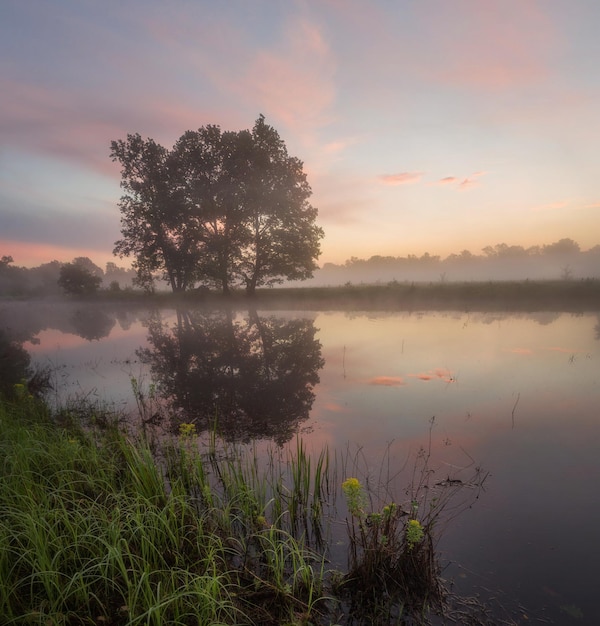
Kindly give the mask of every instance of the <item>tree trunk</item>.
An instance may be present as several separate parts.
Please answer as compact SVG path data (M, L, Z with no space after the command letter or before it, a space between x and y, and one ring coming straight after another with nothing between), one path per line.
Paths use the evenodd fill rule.
M246 282L246 293L248 297L254 297L255 295L256 286L257 282L257 276L256 272L252 274L252 278Z

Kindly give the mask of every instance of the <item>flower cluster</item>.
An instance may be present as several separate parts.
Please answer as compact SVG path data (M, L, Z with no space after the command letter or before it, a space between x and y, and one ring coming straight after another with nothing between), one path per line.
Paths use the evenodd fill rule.
M363 488L360 482L357 478L347 478L342 484L342 490L347 500L349 512L356 517L361 517L364 513L365 496L364 493Z
M194 423L182 423L179 427L179 436L184 439L188 439L196 436L196 427Z
M406 528L406 538L409 550L412 550L416 544L420 543L424 537L424 531L423 527L419 521L415 519L412 519L408 521Z

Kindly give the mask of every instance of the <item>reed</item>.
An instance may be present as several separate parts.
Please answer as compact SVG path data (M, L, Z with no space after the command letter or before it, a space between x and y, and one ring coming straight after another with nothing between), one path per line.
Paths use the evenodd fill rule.
M287 624L291 626L331 623L337 611L339 621L349 620L348 610L369 620L396 613L423 615L442 606L444 595L435 553L435 539L459 483L432 484L428 447L419 454L405 501L393 498L390 485L398 479L381 469L376 480L361 477L342 483L348 509L349 558L347 572L336 572L329 563L332 525L336 523L340 465L344 475L360 474L363 454L331 459L327 449L312 455L300 437L290 448L259 448L258 444L239 446L218 439L213 432L205 442L190 424L182 425L178 435L163 441L159 450L142 431L139 439L119 430L116 419L85 419L80 427L81 408L74 414L65 409L53 415L43 403L24 395L14 401L0 400L0 579L0 613L4 624L111 625L148 624ZM105 415L94 407L90 415Z
M480 468L474 467L471 458L463 470L469 475L462 479L449 477L442 481L435 481L436 474L431 465L432 434L435 418L430 421L428 446L420 448L415 457L410 481L399 497L394 497L391 485L396 484L396 476L386 475L383 470L388 464L389 448L379 465L380 472L376 480L366 472L362 481L352 475L341 484L348 511L347 524L349 540L348 572L337 581L337 591L348 598L353 613L366 617L376 615L385 623L401 616L419 616L418 623L427 623L425 616L432 614L443 614L447 606L447 588L441 577L441 568L436 549L436 544L446 525L455 515L469 507L478 496L487 476ZM365 460L360 448L351 459L347 454L344 464L346 470L360 475Z

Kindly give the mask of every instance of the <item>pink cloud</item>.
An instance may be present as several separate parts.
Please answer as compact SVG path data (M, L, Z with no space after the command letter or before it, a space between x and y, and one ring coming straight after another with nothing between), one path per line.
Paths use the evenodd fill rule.
M468 177L463 180L459 185L459 190L463 191L479 184L478 178L479 178L485 174L485 172L475 172Z
M426 382L437 378L447 383L455 382L456 379L450 370L446 368L435 368L435 369L424 372L413 374L409 374L410 377L419 379Z
M524 348L512 348L514 349L509 349L504 351L507 352L520 355L532 355L533 353L534 352L530 349Z
M440 186L449 186L456 185L459 190L463 191L478 184L478 179L487 173L483 171L479 171L471 174L467 177L462 179L454 176L448 176L438 180L437 182L432 184Z
M434 2L425 0L411 4L407 27L398 29L398 22L404 12L402 3L367 3L350 0L327 0L335 20L341 22L358 44L353 48L358 52L351 57L351 67L360 69L365 97L373 96L382 107L381 97L386 85L410 76L452 89L469 88L484 91L509 90L516 87L529 87L534 83L550 79L556 70L556 59L564 47L561 29L551 18L540 1L505 0L496 3L489 0L462 0L458 2ZM346 54L353 55L350 48Z
M109 154L111 140L125 138L128 133L140 132L143 136L151 136L169 147L185 129L198 127L203 119L201 112L193 106L186 106L159 96L147 99L139 93L135 98L130 98L126 109L108 98L103 103L84 93L70 92L52 88L35 86L20 81L5 79L0 81L0 90L3 94L3 118L0 127L0 136L4 145L17 144L21 150L48 157L56 157L88 168L99 173L113 177L118 176L118 166L110 161Z
M460 180L459 179L453 176L449 176L441 179L437 182L437 184L442 185L446 185L456 183Z
M112 256L110 249L95 249L75 246L71 247L49 244L43 244L36 242L31 242L4 240L0 240L0 249L14 258L13 265L19 267L35 267L53 260L61 262L69 262L78 257L88 257L102 268L107 261L113 261L122 266L129 264L127 260L118 260Z
M381 386L404 386L407 384L402 377L384 376L379 376L369 380L368 384L372 385Z
M574 354L582 351L578 350L574 350L561 347L557 347L555 346L556 347L551 347L545 348L545 350L557 352L570 354Z
M429 381L433 379L433 376L429 374L423 374L410 375L424 381Z
M329 401L331 402L327 402L324 406L324 409L331 412L341 412L345 411L345 409L341 404L334 402Z
M560 210L568 207L571 201L557 201L555 202L547 203L542 205L538 205L531 208L531 211L538 212L545 211L549 211Z
M477 184L476 181L471 180L473 179L465 178L459 185L459 189L461 190L465 190L470 187L471 187L476 184Z
M231 85L241 98L255 100L260 109L279 120L292 132L300 137L305 144L315 144L317 130L331 120L335 93L333 80L336 64L328 43L319 26L302 16L294 16L287 25L279 41L270 49L260 50L249 63L242 80Z
M422 73L439 82L451 85L471 86L493 90L501 90L548 80L551 74L553 59L560 45L557 29L539 3L510 1L500 3L478 0L463 0L457 9L461 16L446 17L445 12L458 12L454 4L440 4L435 16L431 18L429 3L417 4L421 26L419 36L426 41L434 42L430 54L426 58L428 62L419 68ZM443 63L438 63L435 59L443 59Z
M413 184L419 182L422 177L424 173L422 172L400 172L402 173L383 175L379 176L379 180L381 180L384 184L394 186L408 184Z

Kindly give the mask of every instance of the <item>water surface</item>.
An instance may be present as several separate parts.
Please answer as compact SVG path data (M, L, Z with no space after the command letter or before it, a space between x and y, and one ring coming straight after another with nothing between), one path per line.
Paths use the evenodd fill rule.
M421 447L431 448L431 462L439 479L467 477L477 466L489 473L478 500L446 526L439 543L447 577L461 593L493 597L518 621L542 617L558 624L600 624L596 599L600 567L600 501L598 497L600 426L600 321L597 313L572 313L354 312L116 310L95 306L29 307L19 302L0 307L1 326L31 354L32 363L53 366L58 402L77 395L106 400L124 409L136 409L130 379L159 384L176 419L209 426L217 414L229 438L241 441L258 438L284 445L300 433L310 447L355 453L364 477L379 477L383 459L389 474L411 466ZM396 486L401 499L406 471Z

